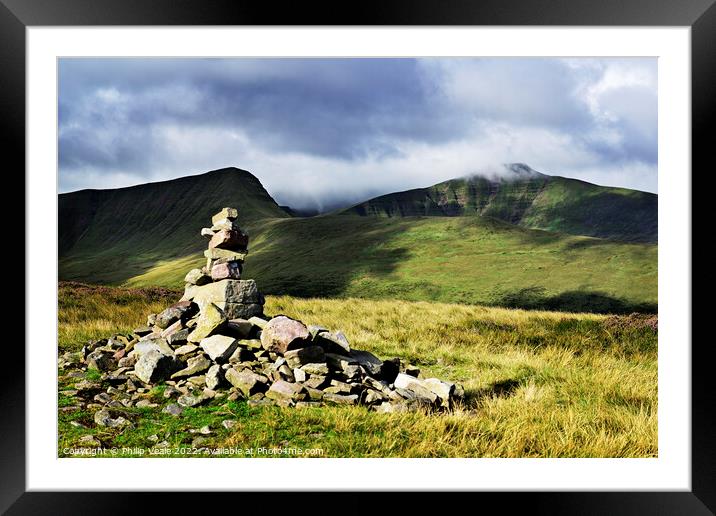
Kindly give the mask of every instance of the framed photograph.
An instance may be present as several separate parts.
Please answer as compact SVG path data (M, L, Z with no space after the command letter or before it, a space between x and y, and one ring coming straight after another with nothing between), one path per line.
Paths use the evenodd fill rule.
M692 337L692 234L702 218L692 217L693 170L705 165L714 110L716 9L712 1L591 3L505 2L387 3L341 15L314 5L278 10L229 2L0 1L4 153L25 177L25 346L5 346L0 508L9 514L125 512L143 491L177 495L167 507L187 503L180 491L242 492L258 501L262 491L283 492L276 501L302 504L313 491L411 491L417 510L424 491L452 491L493 498L507 509L546 512L709 514L716 508L710 377L706 348Z

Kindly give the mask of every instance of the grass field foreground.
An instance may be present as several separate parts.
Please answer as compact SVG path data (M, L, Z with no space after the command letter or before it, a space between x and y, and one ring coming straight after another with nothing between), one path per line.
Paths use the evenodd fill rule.
M59 370L59 450L78 447L83 436L92 435L105 447L121 447L120 456L143 456L160 439L172 445L165 455L181 455L170 450L192 446L199 428L208 425L211 433L201 437L206 450L230 447L243 449L298 448L320 450L321 457L657 457L657 333L655 316L611 316L516 310L441 303L354 299L304 299L282 296L267 298L266 314L283 314L345 332L354 348L368 350L383 358L398 357L421 368L424 374L462 383L467 393L464 407L447 414L378 414L359 407L298 408L250 407L243 401L214 400L208 405L187 409L180 418L161 413L161 405L168 403L159 384L146 397L160 404L160 408L126 408L125 415L136 427L122 431L95 426L92 412L74 408L77 399L64 393L81 378ZM155 288L133 289L90 286L63 282L59 286L59 352L79 350L88 339L104 338L115 332L128 332L145 321L148 313L160 311L178 299L180 292ZM226 419L235 422L230 430L221 425ZM85 373L96 379L98 371Z

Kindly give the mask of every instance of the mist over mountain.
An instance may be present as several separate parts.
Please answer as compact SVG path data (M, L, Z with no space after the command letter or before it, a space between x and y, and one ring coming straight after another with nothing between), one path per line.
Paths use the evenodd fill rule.
M345 212L366 216L394 217L437 216L453 217L462 216L488 216L524 227L627 241L656 242L658 238L658 198L656 194L621 188L605 187L574 179L543 174L522 163L513 163L484 170L465 177L449 180L432 186L383 195L352 206Z
M214 170L237 163L259 174L263 185L280 204L323 212L336 208L336 202L352 205L383 194L440 183L493 163L523 161L539 169L599 184L657 192L657 58L338 58L62 58L58 60L58 148L59 188L62 193L87 188L117 188L182 177L188 171Z

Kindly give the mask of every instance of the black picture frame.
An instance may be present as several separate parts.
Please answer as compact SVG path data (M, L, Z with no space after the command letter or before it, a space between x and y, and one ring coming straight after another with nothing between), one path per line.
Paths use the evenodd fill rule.
M196 25L412 25L595 26L691 26L692 120L692 207L707 189L697 187L712 166L713 141L709 130L715 123L716 89L716 0L442 0L401 0L365 1L348 4L297 1L280 7L272 3L223 0L0 0L0 121L5 177L8 182L25 169L25 64L26 26ZM584 492L472 493L469 503L478 510L486 503L498 504L500 512L511 513L522 510L552 514L710 514L716 511L716 452L713 411L716 404L709 357L710 339L692 339L692 490L688 492ZM0 510L12 514L102 514L136 512L159 501L163 513L185 513L197 496L190 493L133 493L26 492L25 393L25 352L18 339L5 339L2 359L19 366L4 368L0 400ZM270 505L295 509L315 507L303 500L313 495L302 493L271 494ZM424 511L426 504L437 499L430 493L414 493L400 504L404 512ZM372 510L364 495L351 492L341 504L341 512ZM266 509L266 495L242 493L240 507L247 509L259 503ZM692 320L708 320L709 303L692 305ZM693 216L692 235L708 234L703 220ZM217 507L237 495L213 493L212 506ZM26 305L25 324L30 324L33 307ZM692 251L692 271L697 267L700 256Z

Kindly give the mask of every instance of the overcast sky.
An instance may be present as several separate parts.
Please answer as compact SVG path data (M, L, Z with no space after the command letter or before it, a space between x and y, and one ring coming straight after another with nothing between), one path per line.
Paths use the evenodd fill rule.
M233 165L254 173L279 203L298 208L329 207L338 202L356 202L378 194L434 184L443 180L494 169L502 163L522 162L543 173L577 178L603 185L619 186L657 192L657 62L654 58L544 59L490 58L370 59L61 59L59 65L59 184L61 192L90 188L112 188L190 175Z

